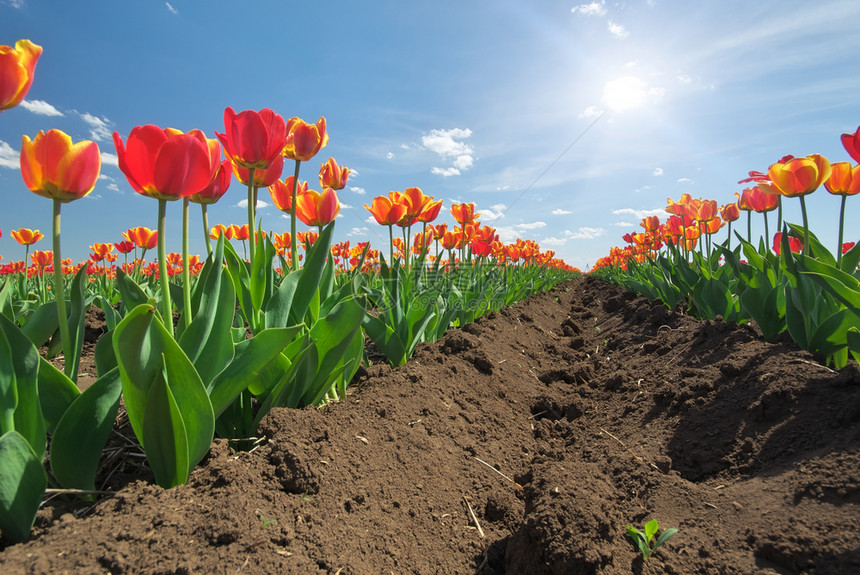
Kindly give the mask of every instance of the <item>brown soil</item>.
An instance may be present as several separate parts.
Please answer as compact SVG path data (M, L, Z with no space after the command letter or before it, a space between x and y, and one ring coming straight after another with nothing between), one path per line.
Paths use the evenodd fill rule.
M115 492L93 504L50 499L40 513L31 540L0 550L1 573L516 573L823 574L860 572L860 372L854 362L837 374L789 342L765 343L751 327L695 320L591 278L580 278L448 334L436 344L421 344L411 362L397 370L381 364L360 370L347 401L321 409L275 410L262 424L260 445L251 452L236 452L219 439L187 485L166 491L152 484L121 422L104 464L111 474L103 488ZM640 527L651 518L680 531L645 563L624 531L628 523Z

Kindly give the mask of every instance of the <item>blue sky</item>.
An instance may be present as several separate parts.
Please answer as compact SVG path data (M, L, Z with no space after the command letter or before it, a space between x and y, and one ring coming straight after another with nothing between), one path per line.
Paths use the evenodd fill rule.
M22 226L50 233L51 202L26 190L17 164L22 135L58 127L77 139L96 139L103 153L102 176L91 196L63 206L63 256L84 260L93 242L121 242L121 232L138 225L156 228L156 202L133 191L118 168L110 134L116 130L125 138L134 126L148 123L185 130L223 131L223 109L273 109L285 117L327 118L330 142L315 159L302 166L301 177L316 187L318 166L330 156L356 171L339 197L344 207L336 226L336 240L369 241L387 249L387 230L371 221L364 207L374 196L416 185L445 203L474 201L484 223L498 228L503 240L533 239L583 270L637 228L642 217L663 212L667 196L676 199L684 192L725 203L744 187L736 184L750 170L763 170L783 155L821 153L834 162L849 160L838 137L860 126L860 2L849 0L796 1L792 0L646 0L577 2L520 0L396 1L242 2L171 0L93 1L0 0L0 45L27 38L45 48L25 103L0 114L0 253L6 262L24 257L9 231ZM835 246L839 199L821 189L808 198L812 230L829 246ZM234 181L229 193L210 209L210 223L246 223L245 188ZM180 202L168 205L168 250L180 249ZM265 230L287 231L290 223L271 205L260 210ZM859 198L848 202L846 241L860 239ZM198 206L192 206L192 251L204 252ZM799 201L786 201L786 219L800 222ZM756 216L753 234L764 227ZM46 238L36 249L51 249Z

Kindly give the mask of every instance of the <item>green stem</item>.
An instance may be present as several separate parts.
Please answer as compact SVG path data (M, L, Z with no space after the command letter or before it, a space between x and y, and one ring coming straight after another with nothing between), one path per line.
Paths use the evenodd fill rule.
M390 249L390 256L389 265L393 265L394 258L393 253L394 255L393 232L393 224L388 225L389 229Z
M751 243L751 210L750 210L748 211L747 212L748 216L747 221L747 236L748 243L752 244Z
M61 222L61 200L54 198L53 203L53 255L54 277L54 286L61 340L64 356L64 371L67 376L72 377L73 363L70 359L71 344L63 281L60 246Z
M188 197L183 198L182 239L182 264L183 268L182 272L183 280L183 322L186 329L190 326L192 318L191 309L191 291L189 261L189 210L190 202Z
M767 212L763 212L764 221L765 229L765 240L766 244L771 244L772 240L769 234L768 221Z
M799 195L801 204L803 222L804 232L803 253L806 254L808 249L809 234L808 227L807 213L805 203L805 199L804 195Z
M847 194L843 194L841 202L839 225L838 239L837 252L837 267L841 269L843 238L844 215L847 197Z
M254 180L255 168L250 168L248 172L248 227L250 243L250 260L253 264L255 257L255 244L254 240L255 234L255 215L256 204L254 190L255 192Z
M201 204L204 233L205 244L207 249L207 255L211 255L212 251L211 242L209 233L208 214L208 208L207 204Z
M166 212L166 206L167 200L162 199L158 199L158 238L157 247L158 253L159 275L161 290L162 315L165 328L173 335L172 303L169 288L169 281L167 269L167 264L165 244Z
M291 195L291 200L292 200L290 213L291 227L291 270L298 270L298 260L296 236L296 209L298 182L300 166L301 160L295 160L295 164L293 185Z

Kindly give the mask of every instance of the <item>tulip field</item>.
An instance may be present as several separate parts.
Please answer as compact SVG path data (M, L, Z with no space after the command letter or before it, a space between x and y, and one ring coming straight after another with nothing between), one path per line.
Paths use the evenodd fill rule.
M240 111L227 107L215 136L146 124L112 136L120 170L136 193L153 199L151 219L91 245L87 261L63 259L62 221L99 179L102 149L55 129L21 137L20 168L25 185L52 209L52 229L1 229L0 290L0 571L41 573L86 570L120 573L192 572L641 573L653 566L667 572L833 572L833 565L859 566L856 474L860 395L860 244L845 201L860 191L860 167L815 155L785 158L739 182L753 184L724 205L687 194L667 205L668 218L648 217L585 276L530 239L505 244L469 202L447 205L415 186L377 196L364 208L387 233L387 243L338 241L336 223L351 170L330 157L309 180L300 178L330 141L325 117L312 124L268 109ZM34 80L42 47L24 39L0 48L0 112L20 104ZM820 187L842 197L837 246L823 246L807 219L806 204ZM248 201L242 222L210 221L207 207L231 195ZM665 545L642 556L627 534L657 518ZM262 194L290 219L288 230L275 227L256 213ZM166 243L168 209L181 211L181 244ZM841 137L849 157L860 163L860 128ZM783 222L782 205L800 201L802 222ZM765 237L751 237L753 213L764 215ZM205 239L205 253L189 253L189 237Z
M363 242L351 248L349 242L333 243L335 220L340 208L336 191L345 187L350 171L330 158L319 170L320 193L299 180L300 165L309 161L328 143L325 117L311 125L296 117L287 121L271 110L237 112L228 107L224 114L224 131L209 139L198 129L187 133L151 125L138 126L125 138L116 132L113 137L120 168L135 191L157 201L157 228L133 227L112 243L94 243L89 261L73 263L61 257L61 207L90 193L101 171L99 147L94 141L75 142L59 129L22 137L21 174L29 190L53 202L52 250L34 249L44 235L40 230L14 229L10 235L25 248L25 259L2 265L0 356L3 366L0 450L4 463L0 483L0 530L9 541L27 538L48 483L68 489L93 490L98 463L121 402L159 486L167 488L188 482L189 474L208 452L214 436L239 440L254 436L261 420L275 407L301 407L341 399L358 368L366 359L365 336L396 366L407 362L418 342L438 340L446 331L560 283L577 272L530 240L504 246L493 228L481 226L473 204L455 204L450 208L457 227L434 223L443 205L416 188L377 197L367 209L390 233L387 254ZM18 90L4 96L3 110L14 105L27 93L42 48L26 40L4 49L4 84ZM97 381L83 392L76 386L86 310L92 305L102 308L109 330L96 347ZM247 189L248 223L209 225L206 208L226 194L234 175ZM275 205L291 217L290 231L265 231L255 213L259 189L268 190ZM164 241L167 205L176 201L183 207L183 246L169 253ZM208 254L188 254L191 203L200 204ZM286 160L293 160L294 174L281 179ZM62 353L63 372L49 362ZM313 230L298 232L297 220ZM48 459L50 475L42 468L43 457ZM241 255L231 241L242 242Z

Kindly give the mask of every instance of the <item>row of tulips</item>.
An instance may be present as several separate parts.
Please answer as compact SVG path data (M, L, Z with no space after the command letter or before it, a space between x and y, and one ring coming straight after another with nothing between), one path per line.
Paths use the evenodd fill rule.
M768 340L786 330L799 346L820 355L840 369L846 365L850 355L860 361L860 246L854 241L844 242L846 199L860 193L860 166L846 161L833 163L817 154L801 158L786 156L770 166L767 173L753 171L738 184L756 183L736 195L737 201L719 207L715 200L695 199L685 193L676 204L670 197L666 210L670 215L664 223L656 215L642 220L644 232L625 235L626 247L615 247L595 265L595 272L650 298L659 299L671 307L683 305L701 318L723 317L726 321L744 322L754 320ZM835 256L809 230L805 198L822 186L841 199ZM799 198L803 225L782 222L782 199ZM854 162L860 162L860 128L855 132L841 135L843 146ZM750 233L752 212L763 214L765 235L755 246ZM742 211L748 212L746 238L735 232L739 245L732 249L731 223L738 220ZM777 211L776 232L770 242L768 212ZM716 246L712 237L727 224L727 238Z
M330 159L320 169L321 193L299 181L299 169L328 143L325 118L311 125L295 117L287 121L271 110L237 112L225 109L224 131L209 139L199 129L186 132L149 125L135 127L125 139L116 132L113 138L120 168L135 191L157 201L157 229L133 228L118 243L93 244L89 264L73 266L61 257L61 207L91 192L100 172L100 153L95 141L74 142L58 129L23 138L20 160L23 179L30 190L53 201L52 250L39 251L32 278L25 264L14 263L0 286L0 529L7 540L26 539L48 484L84 492L94 490L99 459L123 399L129 422L159 485L168 488L185 482L217 434L242 446L272 407L302 407L341 398L360 364L366 360L365 335L371 338L395 366L405 362L418 342L434 340L448 329L569 277L572 270L530 241L504 246L493 229L479 225L473 204L456 204L451 211L460 228L432 224L442 205L415 188L375 199L369 210L390 232L389 260L366 244L333 243L334 220L340 210L335 190L344 187L350 171ZM27 93L41 48L23 39L14 47L0 46L0 110L16 105ZM108 331L95 345L96 381L82 393L76 384L84 330L84 313L93 304L104 310ZM244 225L209 226L207 208L226 193L233 176L247 187L248 221ZM264 232L256 213L258 188L267 187L277 207L291 215L290 232ZM167 204L182 200L182 252L169 255L164 241ZM200 204L208 251L198 260L188 252L190 202ZM39 240L37 231L17 230L11 235L28 249ZM281 179L285 160L294 160L293 174ZM63 372L46 359L63 353ZM113 249L134 257L120 266ZM297 218L314 230L300 234L295 227ZM154 263L145 265L146 251L158 250ZM421 221L420 239L411 237L411 227ZM241 256L230 240L243 241ZM402 237L395 241L393 227L402 227ZM47 345L44 357L36 349Z

